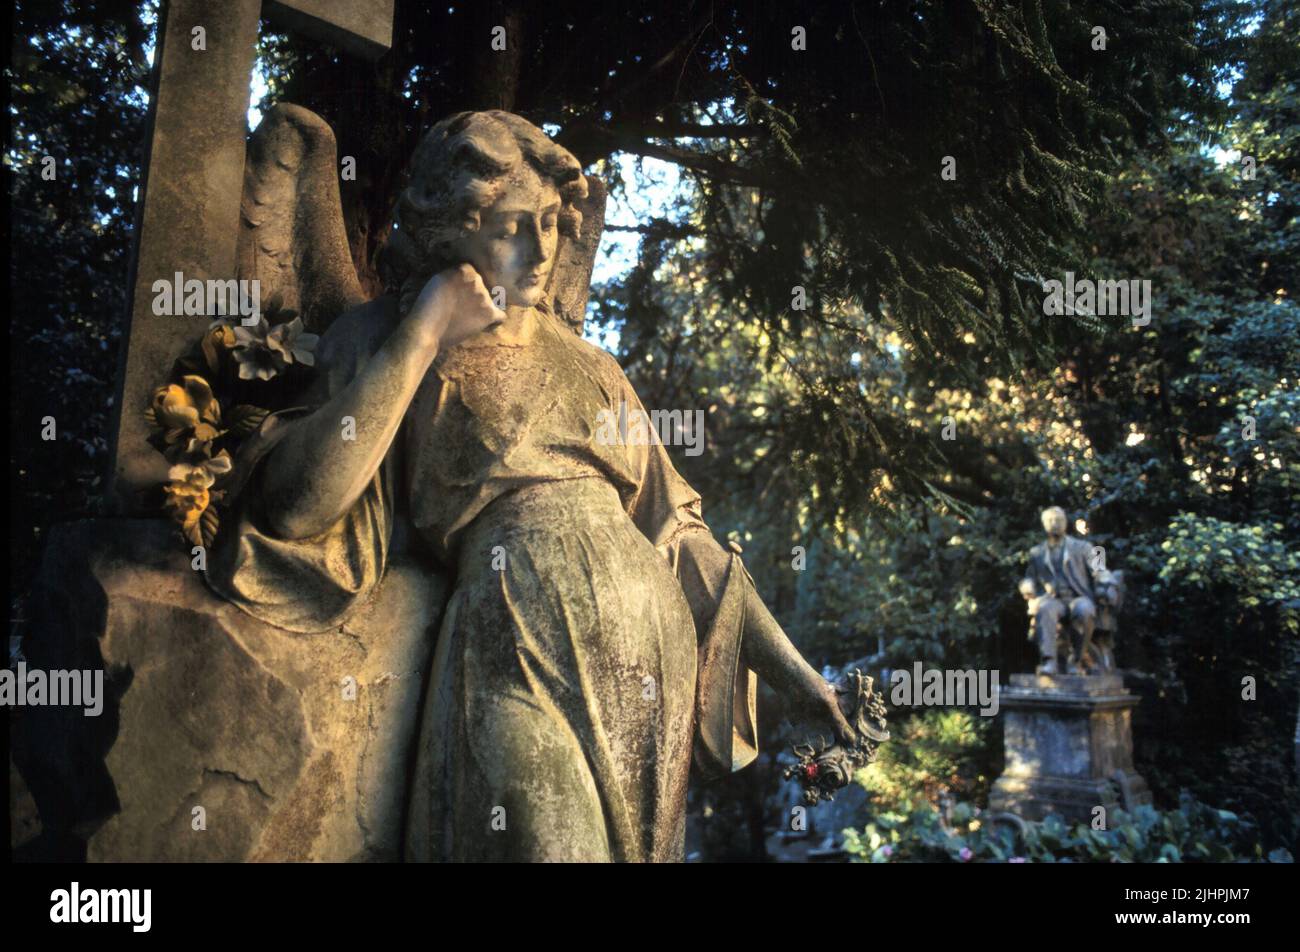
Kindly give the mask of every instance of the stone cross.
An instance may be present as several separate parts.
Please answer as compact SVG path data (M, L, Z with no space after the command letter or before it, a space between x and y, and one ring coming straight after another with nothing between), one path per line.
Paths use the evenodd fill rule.
M142 414L154 388L164 382L174 361L202 334L211 318L154 314L155 280L173 281L176 274L201 281L234 279L245 156L250 79L264 0L167 0L160 12L155 52L153 93L150 106L150 134L130 277L131 309L119 369L108 498L115 513L141 512L141 492L166 480L166 461L147 443L148 429ZM394 0L267 0L265 13L281 26L354 54L374 58L391 46Z

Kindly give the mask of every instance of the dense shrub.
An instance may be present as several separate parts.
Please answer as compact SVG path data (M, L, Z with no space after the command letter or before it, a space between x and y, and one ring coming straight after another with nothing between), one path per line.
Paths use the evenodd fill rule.
M1118 809L1110 814L1106 829L1095 829L1087 823L1070 827L1053 815L1040 823L1014 824L965 803L958 803L945 814L929 806L882 814L862 830L845 830L846 848L855 861L867 862L1110 862L1163 863L1198 862L1292 862L1292 855L1283 848L1265 854L1254 825L1231 811L1215 809L1184 795L1177 810L1160 810L1143 805L1130 814Z
M896 810L908 803L938 804L944 798L983 800L998 764L993 740L996 734L991 719L952 709L929 709L918 715L896 721L891 727L892 739L880 747L876 763L859 773L856 779L870 792L873 809L885 812Z

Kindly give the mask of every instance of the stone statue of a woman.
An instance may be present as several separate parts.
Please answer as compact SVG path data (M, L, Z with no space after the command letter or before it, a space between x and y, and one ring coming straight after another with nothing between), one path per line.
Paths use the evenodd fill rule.
M276 414L242 450L238 517L209 563L209 582L223 595L265 621L299 632L336 626L378 583L396 539L408 533L454 581L437 640L416 755L406 835L407 858L462 860L682 860L687 779L693 756L704 771L737 770L755 757L754 672L784 697L794 718L847 741L855 739L833 688L802 659L760 600L736 555L717 544L702 518L699 497L674 469L663 445L614 445L597 435L602 412L641 405L615 359L575 334L546 305L544 291L561 234L577 235L587 186L576 159L530 123L504 111L452 115L429 131L415 155L383 266L388 293L343 315L330 326L319 346L315 389L298 409ZM498 309L488 289L504 289L505 310Z

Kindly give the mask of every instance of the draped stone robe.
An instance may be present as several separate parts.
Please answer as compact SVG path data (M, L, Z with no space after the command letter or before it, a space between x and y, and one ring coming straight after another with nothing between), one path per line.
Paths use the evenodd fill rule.
M400 320L394 300L386 296L342 316L322 338L315 385L301 408L274 414L241 449L236 464L234 517L209 558L208 580L213 589L256 617L291 631L312 632L338 626L376 590L386 563L409 529L430 555L431 569L452 573L456 581L440 627L418 745L407 826L407 855L413 859L681 860L683 851L686 783L692 757L707 775L741 768L756 756L755 677L740 661L747 593L752 583L735 554L722 578L702 570L681 542L688 534L706 532L698 496L678 474L658 440L635 446L599 438L601 412L642 411L641 404L614 358L576 335L544 308L512 310L503 323L439 355L409 406L403 425L372 482L339 522L312 539L285 540L268 531L258 488L260 464L294 423L348 385Z

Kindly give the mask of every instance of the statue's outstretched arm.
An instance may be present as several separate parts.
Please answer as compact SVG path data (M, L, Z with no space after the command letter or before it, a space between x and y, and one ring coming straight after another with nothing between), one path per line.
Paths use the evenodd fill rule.
M407 315L355 378L314 413L294 422L269 455L261 478L268 529L285 539L302 539L322 533L347 513L373 479L397 433L407 409L438 351L501 320L477 272L467 264L432 277ZM347 417L354 421L349 439L344 439Z
M701 515L699 496L675 470L661 440L654 439L646 446L627 446L641 477L641 485L630 511L636 525L674 566L701 638L709 631L727 588L734 555L717 542ZM740 635L742 663L784 698L790 718L828 732L851 744L856 737L839 704L836 689L806 662L761 600L746 576L744 587L744 625ZM648 420L644 406L612 356L605 358L622 378L620 396L631 411Z
M835 688L808 664L772 615L753 586L747 587L742 649L743 662L784 699L791 719L834 731L838 738L850 744L855 740L854 733L840 706ZM698 574L702 586L684 584L683 589L698 621L713 607L709 593L721 590L731 557L708 531L692 531L681 534L678 559L690 558L696 570L685 578Z

